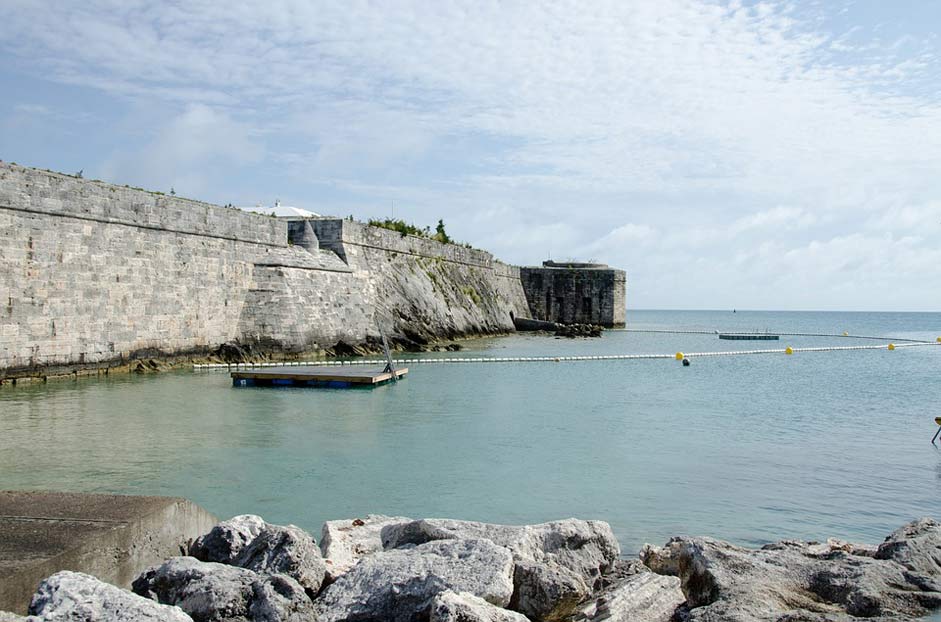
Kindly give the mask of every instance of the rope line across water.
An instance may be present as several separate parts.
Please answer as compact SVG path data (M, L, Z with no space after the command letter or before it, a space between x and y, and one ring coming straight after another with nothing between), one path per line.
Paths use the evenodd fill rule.
M676 358L676 353L664 354L579 355L569 356L509 357L454 357L399 359L394 360L395 365L408 364L506 363L555 362L597 361L602 360L637 360L670 359ZM193 364L195 370L212 369L248 369L266 367L301 366L340 366L363 365L384 365L387 361L378 359L350 359L344 360L214 364ZM685 358L752 355L761 354L786 354L787 348L700 352L685 353ZM885 345L857 345L853 346L830 346L790 348L792 353L864 350L884 350L889 348ZM941 346L939 342L916 341L912 341L893 346L897 349L914 347Z

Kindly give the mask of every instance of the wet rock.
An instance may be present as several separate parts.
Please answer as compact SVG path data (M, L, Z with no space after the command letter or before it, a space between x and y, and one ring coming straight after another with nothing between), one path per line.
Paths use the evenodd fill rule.
M221 563L240 567L260 573L275 574L287 574L296 580L313 596L318 592L324 580L326 568L319 549L311 535L294 525L282 526L270 524L257 515L240 515L218 524L207 534L197 539L189 548L189 555L201 561Z
M310 622L316 619L314 607L302 586L289 576L281 574L262 575L246 569L212 562L203 562L191 557L176 557L149 569L135 580L132 587L135 593L165 604L178 606L197 622Z
M675 616L677 611L685 601L685 597L680 587L680 580L673 576L659 575L650 571L638 562L629 562L624 564L629 569L616 578L606 577L608 585L586 602L580 605L572 618L573 622L670 622Z
M101 581L89 575L62 570L42 581L29 606L30 620L41 620L51 622L65 621L150 622L192 622L191 618L179 608L160 604Z
M190 546L188 551L189 555L201 561L228 564L232 564L239 555L244 547L248 545L263 531L267 524L260 516L247 514L237 516L219 523L208 533L196 539Z
M565 324L559 326L555 332L555 336L560 337L573 338L600 337L604 329L602 326L587 324Z
M248 545L242 548L232 565L265 574L284 574L290 576L306 589L311 598L317 594L324 580L326 567L319 548L311 535L294 525L280 526L268 524Z
M226 363L238 363L247 362L253 359L256 354L251 344L243 344L236 340L221 345L212 353Z
M456 593L452 591L444 591L433 598L430 610L429 622L529 622L524 615L495 606L480 598L468 593Z
M894 533L880 550L885 559L873 557L869 548L840 546L828 550L815 543L785 541L756 550L739 547L708 538L673 538L662 548L646 546L641 553L643 561L655 572L679 577L690 609L689 621L784 620L840 620L850 616L886 620L922 616L941 605L941 573L931 569L931 544L937 526L919 520ZM895 560L892 556L898 556L916 571Z
M386 549L443 539L483 538L508 549L514 556L514 594L511 608L537 620L555 620L571 614L577 604L601 584L601 578L613 565L619 557L619 546L608 524L600 521L586 521L571 519L535 525L511 526L442 519L428 519L387 527L382 530L383 543Z
M331 582L354 566L361 558L383 550L381 531L384 527L409 522L414 519L403 517L392 517L381 515L369 515L364 519L352 519L328 521L323 525L320 544L321 552L326 564L327 582Z
M324 590L316 601L321 622L379 620L403 622L426 619L434 597L443 591L466 592L499 607L507 606L513 592L513 560L509 551L486 540L465 539L430 542L397 550L384 551L364 558Z
M929 518L924 518L908 524L902 527L890 535L879 547L874 557L878 559L895 561L910 571L929 574L935 576L941 575L941 524Z

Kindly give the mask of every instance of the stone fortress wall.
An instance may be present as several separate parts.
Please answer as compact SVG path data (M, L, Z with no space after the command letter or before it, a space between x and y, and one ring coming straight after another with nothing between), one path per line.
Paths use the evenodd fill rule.
M533 319L566 324L597 324L607 327L624 327L626 320L626 273L622 270L613 269L603 264L579 263L560 263L545 261L542 267L525 267L520 269L520 277Z
M205 355L227 342L253 343L283 354L314 353L342 342L351 346L378 339L378 321L394 340L422 342L446 338L512 331L510 312L525 313L526 300L513 268L497 261L489 253L425 240L334 218L296 223L185 199L0 162L0 378L122 366L140 358ZM314 234L306 241L296 231L289 236L289 227Z
M335 218L289 221L199 202L0 162L0 380L128 366L140 359L190 358L208 355L221 345L237 341L284 357L312 353L339 345L377 344L379 323L393 341L405 345L468 336L512 332L514 316L529 316L530 311L519 268L499 262L488 252L437 242Z

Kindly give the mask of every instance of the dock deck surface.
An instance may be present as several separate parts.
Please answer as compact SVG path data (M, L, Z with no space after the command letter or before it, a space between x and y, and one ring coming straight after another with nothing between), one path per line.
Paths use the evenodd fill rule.
M239 370L231 372L234 386L316 386L337 387L360 386L376 386L404 376L408 373L408 368L395 369L394 374L378 367L372 368L355 366L283 366L258 369Z

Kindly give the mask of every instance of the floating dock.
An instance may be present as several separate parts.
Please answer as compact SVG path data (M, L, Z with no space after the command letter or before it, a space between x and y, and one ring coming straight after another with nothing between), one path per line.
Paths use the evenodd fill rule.
M728 340L779 340L779 335L760 333L719 333L719 339Z
M377 386L404 377L408 372L408 368L399 368L392 371L382 367L372 368L333 366L283 366L258 369L243 369L231 372L234 386L290 386L340 388Z

